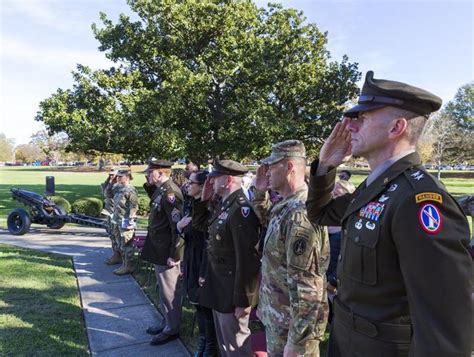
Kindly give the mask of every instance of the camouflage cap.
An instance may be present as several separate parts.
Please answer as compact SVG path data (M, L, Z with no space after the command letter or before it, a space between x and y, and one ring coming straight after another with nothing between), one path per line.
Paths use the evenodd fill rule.
M272 145L272 151L270 156L260 161L262 164L271 165L276 163L286 158L295 157L306 158L306 152L305 147L302 141L298 140L285 140L287 141L280 142Z
M131 174L132 174L130 169L118 169L116 173L116 176L131 176Z
M224 175L237 176L241 176L248 172L248 168L245 166L235 161L231 160L219 160L215 159L213 163L213 168L212 172L207 176L214 177Z
M360 111L367 111L389 106L399 107L427 117L431 113L438 110L441 107L442 99L435 95L425 90L410 85L405 83L395 81L380 79L375 79L373 70L366 73L365 81L357 105L345 112L344 115L348 117L358 117Z

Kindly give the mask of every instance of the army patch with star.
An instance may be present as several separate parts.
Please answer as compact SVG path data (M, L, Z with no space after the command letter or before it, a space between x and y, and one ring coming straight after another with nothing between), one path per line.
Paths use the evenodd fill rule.
M181 215L180 211L176 208L174 208L171 212L171 217L173 222L176 223L181 220Z
M174 193L172 192L171 192L167 194L167 199L169 203L174 204L176 200L176 197Z

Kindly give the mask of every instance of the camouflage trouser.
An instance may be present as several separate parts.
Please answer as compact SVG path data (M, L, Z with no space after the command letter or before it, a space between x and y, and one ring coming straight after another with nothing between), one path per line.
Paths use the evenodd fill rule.
M127 261L132 260L134 252L134 249L132 245L132 241L134 234L134 230L129 230L121 229L118 224L113 224L113 235L114 235L118 245L118 250L122 255L123 259Z
M115 234L115 231L114 226L117 224L112 223L111 217L109 215L107 218L107 225L106 230L107 234L111 241L112 249L114 252L119 251L119 246L118 239Z
M273 325L268 325L270 326L265 326L265 330L267 346L267 353L269 357L283 357L284 349L287 341L289 330L285 328L279 326ZM319 357L319 343L316 348L312 351L303 356Z

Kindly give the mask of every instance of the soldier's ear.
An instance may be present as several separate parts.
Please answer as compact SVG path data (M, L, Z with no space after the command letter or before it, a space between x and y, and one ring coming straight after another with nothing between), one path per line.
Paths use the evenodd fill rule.
M389 134L389 137L394 138L395 138L399 137L405 133L408 123L406 119L402 117L397 119L392 122L391 127Z
M287 170L290 171L294 169L295 167L295 165L293 161L289 160L287 160Z

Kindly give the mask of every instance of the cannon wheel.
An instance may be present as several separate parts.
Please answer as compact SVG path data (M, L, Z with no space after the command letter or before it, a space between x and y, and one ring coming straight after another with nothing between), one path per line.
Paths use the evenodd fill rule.
M19 208L11 211L7 219L7 224L9 232L14 235L22 235L28 232L30 228L31 224L31 219L27 211L23 209Z
M48 228L53 229L60 229L67 223L64 221L55 221L57 222L52 222L48 224L47 225ZM61 215L66 215L67 213L62 206L56 206L57 212L58 213Z

